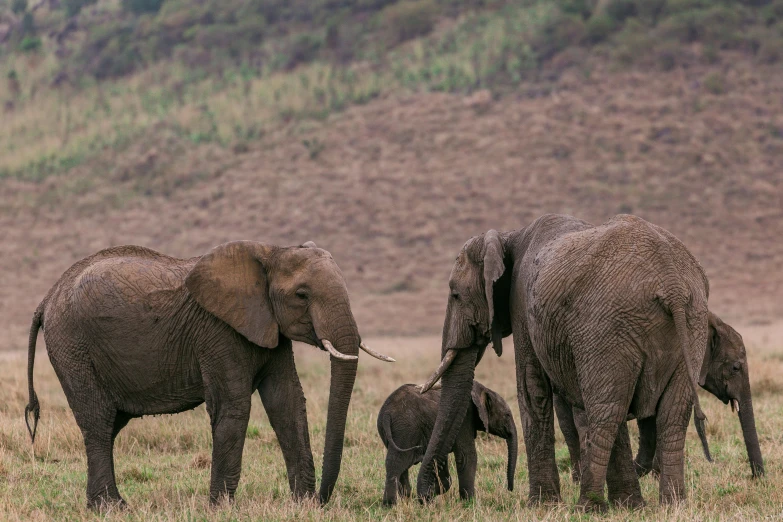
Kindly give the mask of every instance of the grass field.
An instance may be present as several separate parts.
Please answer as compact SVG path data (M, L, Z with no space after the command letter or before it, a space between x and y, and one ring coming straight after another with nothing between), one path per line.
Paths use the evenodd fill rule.
M440 338L371 338L372 346L397 358L398 363L389 365L362 356L348 422L342 471L332 501L322 509L313 504L293 502L290 498L282 455L256 395L244 452L242 476L234 505L211 508L207 505L211 443L208 417L203 407L182 414L134 420L120 435L114 448L118 486L131 508L104 515L109 520L476 520L587 520L592 518L573 509L579 490L570 480L568 454L559 431L557 451L564 505L526 508L527 472L522 442L514 492L507 492L504 477L506 448L504 441L480 434L478 443L479 463L475 501L461 502L455 488L425 508L413 499L388 510L380 505L384 476L384 449L376 430L376 414L385 398L402 383L423 381L438 360ZM780 519L783 515L783 491L778 487L783 469L783 347L779 340L780 327L743 331L748 347L758 431L768 477L752 482L738 422L727 406L704 394L702 403L709 420L708 431L716 463L710 464L703 459L694 429L688 430L686 472L688 503L667 510L658 506L657 481L647 476L640 482L648 507L635 513L613 509L604 520L733 520ZM35 372L37 390L43 410L34 452L30 446L22 416L27 399L26 358L22 352L0 354L0 517L4 520L78 520L98 518L85 508L86 463L82 440L41 342ZM329 374L327 357L310 346L296 346L298 368L308 402L308 411L316 471L320 475ZM513 360L510 349L499 359L488 353L477 370L477 379L505 396L517 416ZM636 427L632 422L631 433L635 441Z

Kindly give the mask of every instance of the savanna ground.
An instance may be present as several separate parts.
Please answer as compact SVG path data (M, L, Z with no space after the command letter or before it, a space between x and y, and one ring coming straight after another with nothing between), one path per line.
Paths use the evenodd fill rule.
M211 441L208 417L203 406L187 413L134 420L120 434L114 447L118 487L131 508L105 514L107 520L414 520L586 520L594 518L574 510L579 488L570 481L568 451L557 429L557 455L564 505L529 508L525 503L528 487L524 446L521 442L515 492L505 490L506 446L502 440L480 434L478 440L479 463L475 501L461 502L455 488L426 507L409 499L390 509L381 506L385 451L376 430L376 413L389 393L405 382L422 382L439 360L439 337L399 338L370 338L373 347L397 358L397 364L385 364L362 355L347 426L342 470L331 502L322 509L313 504L294 502L290 497L282 454L256 394L245 444L242 476L234 505L212 508L208 505ZM704 460L694 428L689 428L686 455L686 479L689 501L677 507L659 508L657 481L648 476L640 480L647 507L637 512L614 509L603 520L743 520L783 518L783 492L779 487L783 464L783 378L783 326L742 328L748 348L757 425L767 473L765 479L752 481L738 421L729 408L705 393L701 402L709 419L708 432L715 461L712 465ZM34 450L29 441L21 414L26 403L26 359L21 352L4 354L0 371L0 511L4 520L78 520L99 518L85 508L86 462L81 436L42 346L34 375L43 413ZM306 345L296 345L297 365L306 396L316 471L320 473L329 373L326 355ZM510 403L518 421L512 351L508 349L501 359L488 352L477 369L477 379L500 393ZM630 423L635 447L636 426ZM415 483L416 466L411 477Z

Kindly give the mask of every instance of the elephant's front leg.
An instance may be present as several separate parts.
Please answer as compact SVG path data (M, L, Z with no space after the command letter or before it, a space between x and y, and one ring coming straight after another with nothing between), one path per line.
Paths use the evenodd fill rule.
M580 461L581 457L580 446L580 435L576 425L574 417L575 413L572 409L572 407L562 396L555 394L554 399L555 410L559 426L568 448L572 468L571 473L573 483L579 483L581 475L581 470Z
M607 479L609 502L615 505L636 509L643 507L645 503L642 496L638 479L632 459L632 450L626 422L622 422L619 427L610 458Z
M315 476L314 465L310 443L304 394L295 367L293 351L289 342L288 346L281 345L275 349L265 368L265 375L258 389L263 404L271 425L277 437L286 465L290 488L296 499L315 495Z
M553 394L549 381L537 360L527 356L517 348L517 393L523 428L529 472L529 503L561 502L559 475L555 461Z
M242 455L251 406L250 394L248 392L244 397L232 400L221 397L216 397L211 401L207 400L207 409L211 418L213 442L212 463L210 489L210 503L217 503L224 495L232 501L240 479Z
M475 491L475 478L477 466L477 455L475 445L475 439L472 433L461 433L456 442L454 452L458 477L460 499L470 499L474 497ZM463 432L470 431L462 429Z
M639 419L637 423L639 431L639 446L637 454L634 460L634 466L638 477L642 477L651 472L656 475L660 473L660 466L656 452L656 440L657 436L656 423L656 417L652 416L644 419Z

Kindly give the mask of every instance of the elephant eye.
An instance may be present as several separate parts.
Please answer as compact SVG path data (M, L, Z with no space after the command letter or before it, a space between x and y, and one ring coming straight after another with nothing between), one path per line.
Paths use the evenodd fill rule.
M308 298L308 295L306 290L302 289L298 289L295 294L298 298L303 300Z
M741 365L739 362L735 362L732 368L733 373L738 373L741 369Z
M451 294L452 299L456 301L458 301L460 297L459 293L453 292Z

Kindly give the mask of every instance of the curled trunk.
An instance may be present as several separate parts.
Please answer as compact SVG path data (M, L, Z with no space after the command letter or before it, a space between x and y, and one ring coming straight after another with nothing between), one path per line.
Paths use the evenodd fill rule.
M514 478L518 455L518 440L516 428L512 421L511 430L511 434L507 440L508 453L507 474L507 486L509 491L513 491L514 487Z
M324 450L322 480L319 495L321 504L328 503L339 474L343 449L346 420L358 364L356 360L346 361L331 356L331 377ZM358 355L359 345L360 340L355 325L350 328L350 333L332 341L337 350L345 355Z
M756 429L749 379L747 373L746 374L740 401L739 417L753 477L756 478L764 475L765 471Z
M436 421L420 470L417 483L417 494L421 500L427 501L433 498L436 493L437 479L435 475L435 464L442 468L458 434L470 403L476 360L479 348L459 349L454 360L442 376L442 386L441 397Z

